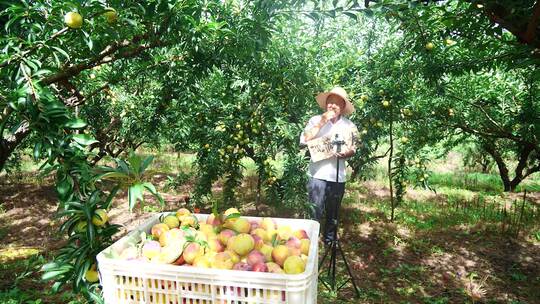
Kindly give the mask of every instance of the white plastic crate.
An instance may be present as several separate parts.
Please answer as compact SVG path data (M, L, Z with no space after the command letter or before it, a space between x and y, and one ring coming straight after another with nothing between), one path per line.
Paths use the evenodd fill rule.
M208 304L213 303L244 304L313 304L317 303L318 257L318 243L319 223L311 220L274 218L278 225L287 225L294 229L305 229L311 240L309 255L304 273L292 275L245 271L211 269L188 266L181 266L114 259L110 258L111 249L120 252L127 247L128 241L139 241L141 231L148 233L152 226L159 222L159 213L151 219L100 253L97 257L100 279L106 304L142 303L177 304ZM202 214L195 214L200 221L205 221L208 215ZM262 218L252 217L245 217L250 220Z

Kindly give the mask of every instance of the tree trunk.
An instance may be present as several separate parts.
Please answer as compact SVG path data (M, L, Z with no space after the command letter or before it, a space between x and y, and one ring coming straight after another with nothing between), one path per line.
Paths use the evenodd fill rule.
M496 143L492 142L484 145L483 146L484 149L492 156L496 163L499 170L499 174L503 183L504 188L504 192L509 192L511 187L510 186L510 182L508 169L502 157L498 151L496 149L495 144Z
M29 123L26 121L24 121L15 132L15 133L6 138L0 138L0 172L3 170L9 158L15 149L30 133Z
M495 161L497 165L499 170L499 174L503 183L504 188L504 192L513 192L522 181L528 176L533 173L538 171L539 166L535 167L528 167L528 161L529 157L535 146L529 143L522 144L520 153L519 154L518 163L515 170L514 169L515 176L511 181L508 169L501 154L497 151L495 143L489 143L484 145L484 149L492 156ZM523 171L527 169L525 173Z
M504 190L510 192L514 192L519 184L520 184L522 180L523 182L523 178L520 178L516 177L509 183L508 187L509 186L508 190Z
M512 190L510 189L512 189L510 184L512 184L508 181L503 179L503 184L504 190L502 191L507 192L512 192Z
M1 173L11 153L9 150L7 146L7 142L3 139L1 140L0 141L0 171Z

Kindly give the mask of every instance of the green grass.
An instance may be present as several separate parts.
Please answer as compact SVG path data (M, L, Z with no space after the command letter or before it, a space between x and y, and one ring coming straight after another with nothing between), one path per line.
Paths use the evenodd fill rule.
M83 303L78 296L70 291L65 289L54 295L50 290L50 284L40 280L41 275L40 268L47 262L47 258L39 254L31 254L27 256L9 260L3 260L0 264L0 279L4 284L0 284L0 303L5 304L28 304L57 303L80 304ZM27 287L32 286L32 288Z
M504 222L505 225L516 228L516 222L521 218L521 229L533 229L537 223L538 212L532 203L526 202L523 206L523 217L521 215L522 201L517 201L515 207L508 209L504 214L500 208L504 202L502 198L485 196L474 196L469 190L464 190L448 189L448 201L444 203L429 201L405 200L397 207L395 212L396 222L418 230L423 230L446 229L460 225L471 226L481 222L490 225L497 226ZM391 209L388 201L379 201L370 203L379 210L384 212L386 218L390 218ZM368 220L372 220L368 216Z
M148 150L144 150L140 152L142 157L146 157L151 155L154 156L154 160L150 168L154 171L160 172L171 173L177 173L182 172L186 173L191 172L194 163L196 159L196 154L179 153L167 152L163 152Z
M5 304L31 304L54 303L49 300L44 300L44 296L47 295L48 298L52 298L50 292L44 292L41 290L30 291L27 289L21 289L18 287L5 291L0 291L0 303ZM74 300L75 296L73 293L67 291L63 293L53 297L57 303L76 304L80 304L87 303L79 300Z
M148 150L142 150L141 152L143 157L154 155L154 161L150 168L158 172L175 173L183 172L184 173L189 173L193 171L193 166L196 160L196 154L181 153L163 152ZM244 176L257 176L257 167L254 161L251 158L245 157L239 162L243 169ZM283 165L282 156L278 155L274 160L270 161L271 166L275 169L278 177L282 175L284 170ZM110 163L111 159L104 161Z
M430 184L434 186L441 186L451 188L465 189L472 191L477 191L492 193L502 193L504 188L500 176L492 174L476 173L433 173L429 178ZM529 192L540 192L540 181L534 176L524 181L517 187L516 192L522 192L526 190Z

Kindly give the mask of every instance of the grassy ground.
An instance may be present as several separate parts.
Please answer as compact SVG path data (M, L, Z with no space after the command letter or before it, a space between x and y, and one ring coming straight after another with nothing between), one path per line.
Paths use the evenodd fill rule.
M371 181L349 183L342 207L342 228L340 232L343 247L360 291L360 298L354 299L354 290L349 283L336 294L319 284L319 303L540 303L540 182L534 178L522 185L529 193L524 201L521 193L509 194L501 193L497 176L463 172L455 169L453 173L443 171L432 174L430 181L437 191L409 188L405 200L396 208L396 221L390 222L389 194L385 183L384 168L380 167ZM52 218L56 205L50 179L37 180L30 165L28 170L0 187L0 303L77 303L81 300L67 290L57 296L47 293L49 285L39 280L39 268L62 243L54 233L59 225ZM186 173L185 184L165 192L166 210L178 208L182 203L182 197L189 192L191 181L189 174L192 158L168 154L157 158L155 163L156 179L161 181L162 191L168 182L167 175ZM246 162L247 178L241 192L244 203L240 209L245 215L291 216L290 211L252 205L253 181L253 164ZM120 196L111 216L113 222L125 225L123 232L130 230L144 219L147 213L161 209L151 202L132 214L127 213L125 196ZM344 280L347 276L338 258L338 280ZM319 255L325 254L321 247Z

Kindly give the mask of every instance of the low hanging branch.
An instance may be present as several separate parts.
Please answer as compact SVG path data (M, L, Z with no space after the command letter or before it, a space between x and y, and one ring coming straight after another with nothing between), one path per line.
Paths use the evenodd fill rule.
M534 47L540 47L540 42L537 38L538 25L540 20L540 2L537 0L533 8L531 16L529 20L526 24L526 28L524 30L521 26L511 22L507 18L505 19L506 16L501 16L508 14L506 9L501 6L496 6L493 8L486 9L486 14L492 22L496 23L510 32L518 38L522 42L526 44L530 45Z
M113 62L120 59L132 58L139 55L144 51L153 48L166 46L172 44L162 39L162 35L167 27L172 16L168 15L163 21L158 31L149 31L141 35L134 36L131 40L127 40L117 41L105 47L97 56L86 61L86 63L81 63L72 65L61 71L45 78L40 82L44 85L48 85L62 81L78 75L83 71L100 65ZM145 43L138 44L143 41L148 41Z
M532 43L536 37L536 34L540 19L540 1L537 1L534 6L533 9L533 13L529 22L527 26L527 29L523 36L524 41L528 43Z
M12 56L8 59L0 63L0 68L6 67L7 66L12 63L16 63L24 58L25 58L31 54L35 51L46 45L48 42L52 41L69 30L69 27L66 27L61 30L55 33L44 42L38 43L33 46L29 49L18 54L16 54Z
M352 180L356 179L359 173L361 168L365 165L383 158L387 156L389 156L388 155L390 151L390 147L384 154L376 155L362 160L352 168L353 172L352 171L351 178ZM377 144L374 150L378 150L377 149L378 144Z
M69 79L78 75L83 71L103 64L110 63L120 59L124 59L136 57L145 51L153 48L166 46L171 44L162 37L173 15L169 14L164 19L157 31L149 31L141 35L134 36L131 40L127 40L118 41L107 46L96 56L87 60L83 63L74 64L54 74L37 81L44 86L57 84L65 88L73 95L64 100L64 104L74 106L82 104L86 99L69 81ZM31 132L30 124L28 121L24 121L15 132L5 139L0 132L0 169L2 168L11 154L15 149ZM4 67L14 62L23 55L28 56L33 52L41 48L45 43L39 44L24 52L20 56L16 55L5 61L0 64L0 68ZM3 131L7 123L7 119L13 111L9 106L5 107L0 116L0 130ZM52 41L67 31L69 28L65 28L60 31L52 35L47 41ZM33 99L37 96L33 93ZM32 91L35 92L31 83Z
M137 36L131 40L125 40L108 45L98 56L90 59L85 63L81 63L72 65L61 71L53 75L46 77L40 82L45 85L54 84L78 75L83 71L105 63L109 63L122 58L133 57L143 51L151 47L138 48L138 52L131 52L127 54L123 57L120 55L112 57L116 52L122 49L134 44L143 39L147 38L148 34Z

